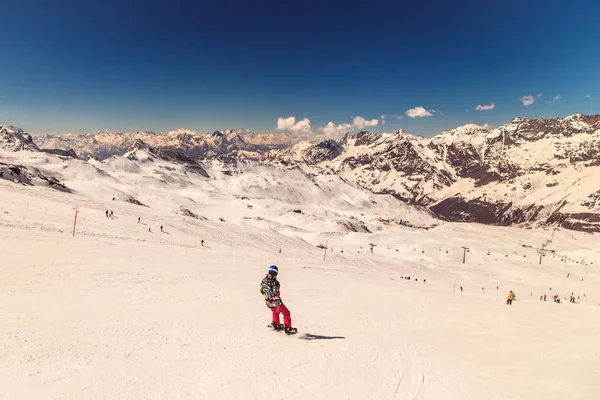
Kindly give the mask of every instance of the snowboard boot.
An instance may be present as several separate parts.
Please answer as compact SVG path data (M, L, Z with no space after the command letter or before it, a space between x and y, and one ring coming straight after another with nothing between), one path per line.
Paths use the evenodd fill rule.
M279 324L274 323L276 322L271 322L270 326L273 330L278 331L283 330L284 328L284 326Z
M297 328L294 328L290 326L285 326L284 330L287 335L289 335L297 333Z

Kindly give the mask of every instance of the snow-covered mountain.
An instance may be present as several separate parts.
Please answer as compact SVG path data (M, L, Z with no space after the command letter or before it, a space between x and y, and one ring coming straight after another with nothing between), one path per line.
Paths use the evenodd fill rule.
M34 136L37 144L43 148L72 149L77 153L85 157L92 156L97 159L102 160L114 155L121 155L139 139L153 147L183 153L188 156L200 159L212 158L227 154L237 150L254 151L264 151L288 146L295 142L291 138L284 135L271 135L240 134L234 130L216 131L211 133L207 132L197 132L187 129L182 128L161 133L145 131L129 132L124 133L105 131L91 133L83 135L68 134L62 135L43 134Z
M378 194L390 194L407 203L428 207L440 217L451 221L472 221L497 224L533 223L556 224L574 229L597 231L600 226L600 115L588 116L578 114L564 118L540 119L515 118L508 124L492 129L470 124L446 131L432 138L425 138L400 131L389 133L361 132L334 139L303 141L281 149L301 137L284 134L278 141L275 135L239 134L235 131L203 133L180 129L164 133L143 132L127 133L102 132L78 136L39 136L40 147L73 148L81 155L92 154L100 160L127 153L127 157L141 157L135 152L145 152L141 159L165 159L202 169L197 160L218 160L229 174L234 173L238 164L255 163L287 167L294 166L313 176L338 176L346 181ZM35 151L35 144L17 128L11 128L10 132L19 132L23 140L10 142Z
M265 134L259 134L248 132L239 132L235 130L226 130L211 132L197 132L189 129L181 128L166 132L158 133L147 131L124 132L100 131L82 135L72 134L55 135L51 134L39 134L33 135L35 141L41 149L52 149L73 150L84 158L91 156L97 159L102 160L113 155L122 155L135 141L139 139L156 148L166 149L183 153L188 156L202 159L224 156L237 151L263 152L275 149L284 149L303 141L320 141L330 139L339 139L341 135L314 135L293 133Z
M25 132L20 128L8 125L0 125L0 150L10 151L12 152L24 150L39 151L39 149L33 140L31 135Z
M336 174L376 193L390 193L406 202L430 207L438 215L448 220L504 224L521 223L535 221L557 224L576 229L598 231L600 219L600 115L588 116L577 114L566 118L540 119L516 118L508 124L495 129L488 129L472 124L446 131L430 139L401 132L380 134L369 132L346 135L341 141L303 142L285 150L239 155L260 162L300 165L312 174Z

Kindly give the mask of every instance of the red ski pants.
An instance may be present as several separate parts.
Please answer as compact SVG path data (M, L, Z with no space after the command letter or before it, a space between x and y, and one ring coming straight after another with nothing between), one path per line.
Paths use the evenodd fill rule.
M279 325L280 323L280 318L279 313L283 314L284 320L284 325L290 327L292 326L291 316L290 312L284 304L282 304L279 306L271 308L272 312L273 322Z

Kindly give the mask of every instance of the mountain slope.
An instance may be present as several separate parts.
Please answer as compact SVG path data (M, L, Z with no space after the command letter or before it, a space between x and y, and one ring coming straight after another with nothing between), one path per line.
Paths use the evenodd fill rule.
M0 125L0 150L15 152L24 150L39 151L39 147L34 143L31 135L25 132L20 128L8 125Z
M406 203L428 207L442 218L452 221L470 221L498 224L515 224L536 222L566 226L575 229L594 231L599 230L600 164L600 115L575 115L564 118L538 119L515 118L508 124L492 129L470 124L446 131L432 138L425 138L400 131L393 133L360 132L335 139L304 141L290 147L267 150L294 141L284 134L278 143L274 135L241 135L234 131L199 133L184 129L157 134L152 132L120 133L103 132L79 136L40 136L44 146L70 146L83 155L95 153L101 161L109 156L120 155L139 145L149 146L154 157L176 160L190 166L199 164L193 159L217 160L227 174L233 174L249 162L288 167L297 166L307 174L317 176L336 176L375 193L392 195ZM36 147L29 138L4 140L12 148Z
M336 174L376 193L390 193L409 203L428 206L440 216L449 220L505 224L538 221L561 224L576 229L595 231L599 229L597 200L600 189L600 115L588 116L579 114L561 119L528 119L516 118L508 124L492 130L470 124L447 131L430 139L404 133L384 134L365 132L346 135L340 142L300 143L289 149L260 154L243 154L247 158L269 163L298 164L314 174Z

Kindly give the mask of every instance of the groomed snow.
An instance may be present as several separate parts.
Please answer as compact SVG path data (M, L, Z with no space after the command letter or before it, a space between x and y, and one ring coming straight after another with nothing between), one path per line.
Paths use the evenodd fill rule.
M374 196L333 177L313 180L298 170L250 167L241 174L226 175L215 165L207 179L184 172L180 166L158 160L141 164L120 158L92 164L25 152L0 155L59 176L75 193L69 194L42 187L27 187L0 179L0 399L29 399L461 399L595 399L600 391L600 254L597 235L557 230L541 265L535 248L551 239L552 231L441 223L424 212L400 204L388 196ZM271 317L259 292L259 283L271 263L279 266L283 298L300 333L292 338L266 329ZM396 217L432 229L413 229L387 222ZM73 206L79 205L77 235L72 238ZM351 231L346 223L362 224L373 233ZM189 209L206 220L182 216L180 206ZM512 307L504 303L510 289L518 296ZM319 245L328 242L330 248L325 262ZM149 207L126 203L130 195ZM575 305L567 302L572 291L579 300ZM463 245L471 249L462 265ZM561 304L551 302L554 294L561 296ZM105 216L106 209L115 211L113 219ZM377 244L372 255L368 244Z

